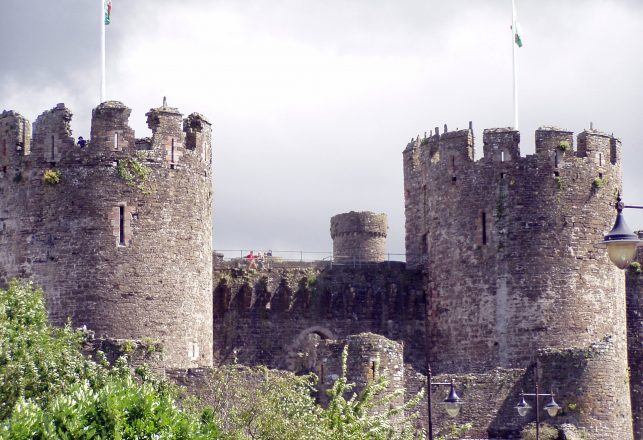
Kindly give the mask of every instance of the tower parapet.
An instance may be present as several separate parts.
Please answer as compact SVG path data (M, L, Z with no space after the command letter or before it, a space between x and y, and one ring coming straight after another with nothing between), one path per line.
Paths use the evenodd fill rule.
M35 124L31 151L16 165L22 179L0 179L0 207L8 221L7 234L0 235L0 283L13 276L30 276L44 288L50 320L61 326L70 318L75 326L85 326L101 338L132 339L156 339L164 346L163 365L181 368L210 365L212 361L212 237L211 214L212 210L210 125L205 118L199 118L200 148L184 148L184 122L178 110L164 106L147 113L153 133L151 140L137 140L128 123L131 110L117 100L100 104L92 113L91 139L84 148L76 145L70 129L71 112L61 104L39 116ZM20 120L5 111L5 119ZM0 148L6 135L0 132Z
M333 256L335 262L350 262L354 261L365 262L379 262L385 260L385 243L387 232L387 221L386 214L378 214L371 212L352 212L335 215L331 219L331 237L333 241Z

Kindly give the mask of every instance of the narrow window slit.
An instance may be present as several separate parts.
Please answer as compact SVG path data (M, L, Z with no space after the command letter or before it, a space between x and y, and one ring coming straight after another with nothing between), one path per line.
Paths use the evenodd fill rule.
M505 160L505 152L503 151L501 151L501 162L504 162Z
M602 166L603 164L603 157L602 153L599 153L599 166Z
M174 138L172 138L171 143L171 158L170 163L171 161L170 168L173 169L175 168L175 142Z
M371 369L372 375L372 379L375 380L376 376L376 362L374 361L372 361Z
M114 149L117 150L119 149L119 136L118 132L114 132Z
M505 178L505 173L503 172L500 173L500 178L503 179Z
M125 207L123 206L119 206L119 245L124 246L125 246Z
M53 135L51 137L51 162L55 162L55 139Z
M320 366L320 384L324 384L324 378L325 380L324 373L324 363L321 363Z
M485 245L487 244L487 230L486 217L486 213L482 211L481 218L481 223L482 229L481 227L482 239L482 244Z

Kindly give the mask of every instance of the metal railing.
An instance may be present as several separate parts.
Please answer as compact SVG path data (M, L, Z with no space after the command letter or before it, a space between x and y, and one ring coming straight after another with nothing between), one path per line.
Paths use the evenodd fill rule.
M277 250L273 251L269 249L265 250L261 249L215 249L214 253L223 256L218 259L225 262L244 261L251 251L256 258L260 251L264 258L268 259L273 262L329 262L332 264L350 264L354 265L361 264L373 263L373 260L361 260L358 258L346 256L333 256L333 251L315 251L293 250ZM387 253L385 261L390 262L406 262L406 253Z

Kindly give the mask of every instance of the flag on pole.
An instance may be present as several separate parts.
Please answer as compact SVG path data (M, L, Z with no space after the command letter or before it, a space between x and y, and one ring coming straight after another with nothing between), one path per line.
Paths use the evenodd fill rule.
M514 38L515 43L518 47L522 47L523 46L522 37L522 31L518 23L516 21L515 25Z
M109 25L111 20L111 13L112 5L111 0L104 0L104 23L105 25Z

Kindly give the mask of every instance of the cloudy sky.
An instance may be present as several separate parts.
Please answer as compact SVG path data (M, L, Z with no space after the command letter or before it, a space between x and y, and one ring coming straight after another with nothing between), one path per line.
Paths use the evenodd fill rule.
M254 249L330 251L329 219L334 214L355 210L385 212L389 219L388 251L404 253L402 151L411 137L447 122L450 129L465 128L471 119L478 140L484 128L512 125L511 0L113 0L112 23L107 28L107 58L108 98L120 100L133 109L130 123L139 138L149 135L144 115L149 108L159 106L164 95L185 114L195 111L205 114L214 124L215 248L220 249ZM624 149L624 188L626 202L643 204L643 2L636 0L516 0L525 45L519 51L520 108L523 155L533 153L533 132L539 125L557 125L579 133L593 121L595 127L622 138ZM73 110L73 135L88 135L91 110L99 102L99 20L101 0L2 0L0 27L0 109L14 109L31 119L61 101ZM643 215L628 211L627 220L634 229L643 229Z

